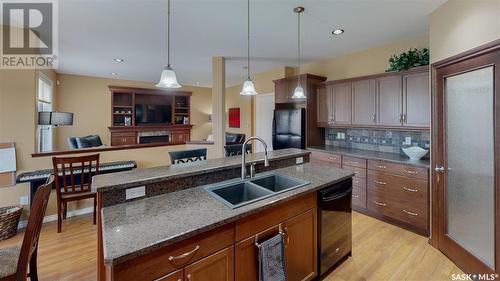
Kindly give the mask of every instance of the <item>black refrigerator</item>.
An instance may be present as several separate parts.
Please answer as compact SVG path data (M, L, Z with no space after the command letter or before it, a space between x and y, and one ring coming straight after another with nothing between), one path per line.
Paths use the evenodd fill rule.
M300 108L298 109L277 109L274 111L272 139L273 143L273 150L289 148L294 148L305 149L306 144L305 131L305 108Z

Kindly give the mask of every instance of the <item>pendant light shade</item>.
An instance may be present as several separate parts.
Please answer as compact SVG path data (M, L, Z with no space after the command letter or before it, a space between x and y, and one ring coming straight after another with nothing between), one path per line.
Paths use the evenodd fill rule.
M242 90L240 93L240 95L251 96L259 94L255 91L255 89L254 85L251 79L248 79L243 83Z
M293 11L297 14L298 18L298 22L297 28L298 26L298 31L297 36L298 34L297 40L298 61L299 75L300 73L300 64L301 60L300 45L300 15L305 11L304 7L299 6L299 7L294 8ZM298 77L298 83L291 98L296 99L302 99L306 98L305 92L303 87L302 87L300 79L300 74Z
M164 69L161 74L160 80L156 85L156 87L169 89L172 88L180 88L181 86L177 81L176 75L170 65L170 0L168 0L167 17L167 65Z
M176 75L172 68L168 66L162 71L159 83L156 84L156 87L165 88L180 88L181 86L177 81Z
M250 0L247 0L247 80L244 81L240 95L249 96L253 96L258 94L255 89L253 82L250 77Z
M292 98L296 99L305 98L306 98L304 90L301 84L298 84L294 91L293 96L292 94Z

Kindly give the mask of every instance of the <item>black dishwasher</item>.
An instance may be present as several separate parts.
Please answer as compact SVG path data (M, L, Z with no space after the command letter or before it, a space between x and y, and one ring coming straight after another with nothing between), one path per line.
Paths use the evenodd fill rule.
M351 254L352 244L351 230L352 230L351 210L352 190L352 179L346 180L318 191L318 271L321 276L330 269L346 256Z

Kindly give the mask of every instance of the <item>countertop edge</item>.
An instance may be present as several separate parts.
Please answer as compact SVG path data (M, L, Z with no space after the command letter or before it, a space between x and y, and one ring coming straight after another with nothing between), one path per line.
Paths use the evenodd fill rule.
M350 173L345 176L332 181L321 184L313 188L305 190L303 192L282 198L278 200L270 202L264 206L258 207L241 214L220 221L209 225L186 232L174 237L170 237L169 239L151 245L136 251L118 257L108 258L104 257L104 263L109 266L111 266L128 261L139 256L146 255L160 248L169 246L181 241L188 239L200 234L234 222L238 220L273 207L280 204L285 203L296 198L315 192L325 187L342 181L350 178L354 176L354 173Z
M308 147L305 149L312 151L314 151L326 153L356 157L362 158L370 160L377 160L404 165L407 165L416 167L420 167L429 169L430 167L430 163L428 164L423 163L419 162L412 162L412 161L408 159L407 161L399 161L397 160L380 157L372 156L360 155L360 154L341 151L331 151L331 150L314 147ZM431 161L429 160L422 160L425 161Z
M201 175L218 171L222 171L231 169L239 167L241 164L230 164L212 167L197 170L182 172L178 173L180 174L169 175L161 177L145 178L140 180L128 182L123 184L110 185L100 186L92 186L92 191L97 192L106 192L110 191L130 188L135 187L142 185L155 183L163 181L182 178L187 177L194 175ZM273 161L296 157L305 156L309 155L311 151L303 150L305 151L296 152L286 155L282 155L270 157L268 161ZM254 161L256 163L262 163L265 161L263 159Z

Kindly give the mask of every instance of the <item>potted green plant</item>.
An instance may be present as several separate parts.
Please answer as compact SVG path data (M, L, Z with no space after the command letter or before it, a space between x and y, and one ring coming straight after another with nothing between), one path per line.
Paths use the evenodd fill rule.
M429 49L425 48L421 50L415 48L405 52L404 52L399 55L393 55L389 60L389 68L385 71L389 72L396 71L402 71L410 69L416 67L427 65L429 65Z

